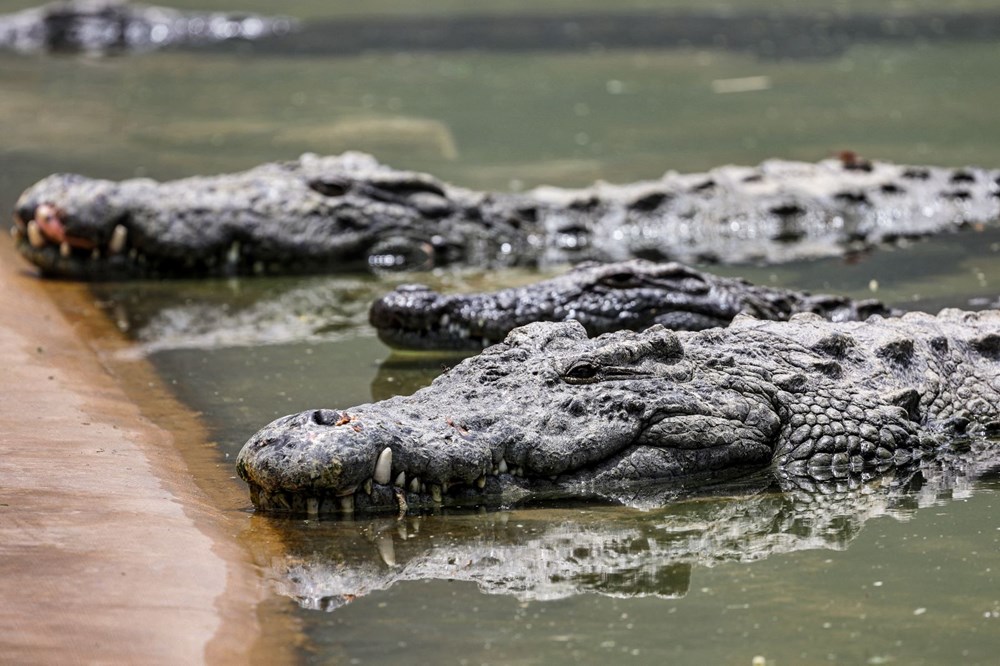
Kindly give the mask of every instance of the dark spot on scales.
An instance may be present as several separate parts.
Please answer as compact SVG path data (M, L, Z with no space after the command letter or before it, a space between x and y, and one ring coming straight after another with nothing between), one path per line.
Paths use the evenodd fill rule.
M866 204L870 202L867 196L864 192L852 191L843 191L834 195L834 199L835 199L841 202L852 204Z
M639 196L628 204L629 209L640 211L652 211L658 208L664 202L671 198L666 192L651 192Z
M770 213L780 217L790 217L802 215L805 211L801 206L793 203L784 204L775 206L770 209Z
M970 340L970 344L976 351L990 359L996 360L1000 359L1000 334L991 333L981 337Z
M907 413L909 419L914 422L920 422L919 406L920 400L920 394L912 388L898 390L886 396L888 402L904 409Z
M935 337L930 340L929 344L932 350L939 354L943 354L948 352L949 348L948 340L944 336L940 337Z
M344 196L350 188L350 182L342 178L316 178L307 183L311 189L325 196L332 197Z
M901 365L909 364L912 359L914 352L914 343L912 339L905 338L901 338L885 344L876 350L876 354L884 360Z
M816 351L835 358L843 358L848 350L852 348L857 344L854 338L849 335L841 333L834 333L820 339L812 348Z
M930 177L930 171L925 168L912 167L905 169L902 173L902 177L913 180L928 180Z

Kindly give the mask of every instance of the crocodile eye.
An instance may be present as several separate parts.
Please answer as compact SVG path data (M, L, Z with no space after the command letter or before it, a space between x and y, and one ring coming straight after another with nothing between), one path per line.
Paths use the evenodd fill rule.
M639 287L640 282L635 274L628 272L619 272L603 276L600 280L601 284L609 287L618 289Z
M599 377L600 371L598 366L589 361L578 361L574 363L563 373L563 379L569 383L588 383L596 381Z

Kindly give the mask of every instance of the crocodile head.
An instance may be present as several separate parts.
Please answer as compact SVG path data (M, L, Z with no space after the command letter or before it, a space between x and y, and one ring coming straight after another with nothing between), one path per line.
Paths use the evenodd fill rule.
M374 303L370 311L370 321L386 344L395 348L477 350L502 340L513 328L537 321L579 321L591 336L617 330L641 330L658 323L675 330L697 330L726 325L741 311L748 310L763 317L766 313L754 311L754 289L741 281L721 279L677 263L657 263L644 260L633 260L611 264L582 265L562 276L530 285L490 293L443 295L421 285L402 285ZM761 307L772 311L775 304L762 301ZM735 284L743 285L743 289L732 289Z
M27 189L15 205L13 234L18 251L46 276L76 279L103 279L332 272L369 266L381 270L425 268L454 260L453 253L461 251L462 224L478 229L482 222L468 220L453 204L440 183L422 174L390 170L364 154L347 153L329 159L307 154L294 162L265 164L245 172L162 182L141 178L114 182L70 174L53 174Z
M17 202L13 214L14 226L12 232L17 250L45 274L75 279L88 279L117 273L128 263L127 250L128 233L124 215L117 211L118 187L111 181L92 179L73 174L55 174L40 181L23 193Z
M725 353L689 361L679 335L659 325L640 333L625 331L590 339L580 322L538 323L515 329L504 341L454 367L428 387L414 394L344 410L313 410L275 420L250 439L239 454L237 466L260 510L315 512L392 509L455 502L510 501L537 494L561 495L590 494L603 487L626 488L666 479L684 480L731 470L766 467L772 457L779 428L778 409L765 371L751 369L734 376Z

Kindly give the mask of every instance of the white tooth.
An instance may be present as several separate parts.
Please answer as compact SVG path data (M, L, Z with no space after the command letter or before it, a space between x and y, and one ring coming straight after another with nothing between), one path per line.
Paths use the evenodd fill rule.
M319 512L319 500L316 498L307 498L306 503L306 511L309 516L317 516Z
M436 484L432 484L430 489L431 493L432 500L436 503L442 503L442 491L441 486Z
M68 242L63 241L60 245L60 255L65 258L71 256L71 248Z
M115 226L108 247L109 253L114 254L119 254L124 250L126 243L128 232L127 228L120 224Z
M392 460L392 452L390 448L386 446L379 455L376 463L373 478L375 482L384 485L388 484L390 479Z
M506 461L502 458L497 467L499 473L503 474L508 472L508 467Z
M239 262L241 250L240 248L240 244L238 241L234 241L230 246L227 252L226 259L227 264L235 264Z
M365 481L363 487L367 495L371 495L372 491L372 479L370 478Z
M426 484L422 482L420 485L420 493L425 494L427 493L427 488Z
M13 225L10 229L10 233L15 243L20 241L22 237L22 232L19 227Z
M441 486L442 492L446 494L447 493L450 486L451 485L447 482L442 482Z
M494 476L498 475L499 474L499 470L498 466L493 466L491 469L490 474Z
M408 540L408 535L406 525L401 521L397 523L397 535L403 540Z
M405 471L401 471L394 481L394 485L401 488L405 487Z
M409 491L416 493L420 492L421 483L418 477L414 477L410 482Z
M355 504L354 503L354 495L352 494L339 498L339 502L342 513L353 513Z
M522 477L524 476L524 472L523 467L519 466L515 468L514 473L515 476Z
M485 487L486 483L486 477L487 476L483 475L476 479L476 484L478 488L482 489Z
M395 566L396 562L393 539L390 535L384 533L379 536L376 543L378 551L385 564L389 566Z
M27 231L28 240L32 247L39 248L46 246L46 241L36 221L32 220L28 222Z

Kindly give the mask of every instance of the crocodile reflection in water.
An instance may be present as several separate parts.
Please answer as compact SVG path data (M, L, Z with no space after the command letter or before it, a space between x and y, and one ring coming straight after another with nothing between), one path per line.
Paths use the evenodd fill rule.
M796 486L791 479L782 479L783 492L762 478L733 490L718 488L713 494L682 498L648 512L612 507L521 509L482 514L449 515L447 520L432 516L347 522L314 522L306 529L290 530L285 537L288 556L260 562L279 591L308 609L333 610L356 598L390 588L399 582L434 579L475 582L484 593L511 595L523 600L558 599L587 592L618 597L637 596L681 597L687 593L692 569L730 562L756 561L773 555L813 549L845 550L871 519L886 516L905 521L919 508L936 506L953 498L968 498L981 478L996 476L1000 462L986 446L923 462L919 468L848 487L845 481ZM664 503L665 497L649 498L650 503Z
M236 40L245 41L282 35L294 30L298 23L290 17L270 17L247 13L221 12L183 12L172 8L134 4L120 0L62 0L8 14L0 14L0 47L26 53L48 52L57 53L83 53L91 55L109 55L145 52L168 47L205 45Z

